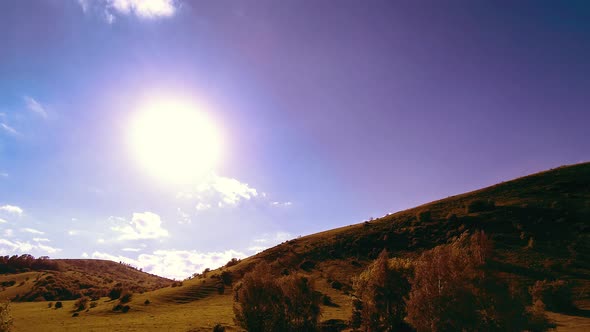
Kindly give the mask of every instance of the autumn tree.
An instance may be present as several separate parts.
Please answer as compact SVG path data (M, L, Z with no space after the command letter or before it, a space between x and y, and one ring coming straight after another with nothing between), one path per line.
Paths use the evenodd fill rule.
M489 269L488 263L493 251L492 242L482 231L471 235L466 234L449 244L439 246L425 252L416 260L414 276L411 280L411 289L407 302L408 322L419 331L501 331L510 330L519 331L527 328L528 318L523 299L509 289L507 284Z
M259 263L251 272L246 274L240 283L234 289L234 311L236 324L249 331L257 331L261 332L272 331L317 331L317 323L320 313L320 296L314 289L312 282L305 277L296 275L285 276L277 279L273 276L270 266L265 263Z
M367 331L391 331L406 328L404 320L406 313L404 298L410 290L409 278L411 273L411 265L408 260L398 259L389 259L387 251L383 250L378 257L354 282L355 296L353 300L352 326Z

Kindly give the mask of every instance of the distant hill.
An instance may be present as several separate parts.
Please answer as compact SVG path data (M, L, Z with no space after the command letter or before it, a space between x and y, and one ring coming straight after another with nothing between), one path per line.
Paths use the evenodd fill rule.
M5 272L0 275L0 299L6 298L18 301L47 301L72 299L82 296L97 297L106 296L111 289L117 286L137 292L146 292L171 285L174 281L140 271L131 266L106 260L84 259L51 259L45 258L35 259L29 255L23 255L18 257L13 256L8 263L5 256L0 265L0 271Z

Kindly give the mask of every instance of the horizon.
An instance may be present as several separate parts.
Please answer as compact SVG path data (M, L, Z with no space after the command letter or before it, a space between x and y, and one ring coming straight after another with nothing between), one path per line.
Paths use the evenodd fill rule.
M324 2L299 1L243 3L235 2L195 3L187 1L156 0L144 5L135 0L20 1L0 4L0 255L28 254L72 259L93 258L124 262L149 273L180 280L206 268L217 268L233 258L245 258L289 239L360 222L552 168L589 161L590 145L586 125L589 121L590 6L582 2L557 3L548 1L477 3L459 1L444 5L434 1L421 5L375 1L368 3L344 1L337 7Z

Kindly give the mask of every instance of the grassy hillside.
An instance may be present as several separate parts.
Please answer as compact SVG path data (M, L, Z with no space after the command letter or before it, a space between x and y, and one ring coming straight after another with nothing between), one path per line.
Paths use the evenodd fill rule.
M497 249L493 267L505 278L518 280L524 288L538 280L564 279L573 282L579 311L570 313L551 313L550 317L558 322L558 329L583 331L590 325L590 162L556 169L521 178L465 194L450 197L378 219L315 234L291 240L244 260L235 265L210 272L206 276L185 281L181 287L170 287L135 295L126 314L111 312L113 303L103 298L96 307L71 318L73 304L65 303L62 310L48 309L46 303L23 303L14 305L15 323L18 331L35 330L27 324L29 317L39 317L38 324L46 330L89 330L130 331L134 330L209 331L217 322L233 328L231 287L225 287L222 295L217 290L221 271L231 271L234 281L238 280L259 261L270 262L276 274L297 272L306 275L315 282L317 288L325 297L322 320L340 319L347 320L351 312L352 278L357 275L385 248L395 256L413 258L425 250L444 243L465 231L483 230L493 237ZM146 299L152 302L148 305L143 304Z
M105 260L81 259L56 259L51 261L55 269L50 270L38 270L16 273L0 274L0 298L16 301L46 301L74 299L81 296L99 297L106 296L113 287L118 286L137 292L143 292L153 290L171 285L173 281L168 279L143 272L127 265Z

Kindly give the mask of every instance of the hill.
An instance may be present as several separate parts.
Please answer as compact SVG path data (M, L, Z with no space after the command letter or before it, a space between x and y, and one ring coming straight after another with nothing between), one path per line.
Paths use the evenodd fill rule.
M314 280L317 290L323 294L322 322L346 321L351 313L352 278L356 276L385 248L395 257L415 258L423 251L448 242L466 231L483 230L494 239L496 250L492 266L502 277L518 282L524 291L537 280L566 280L573 283L579 311L567 313L550 313L550 317L558 322L558 329L583 331L590 327L590 177L590 162L555 169L506 182L476 191L449 197L377 219L290 240L243 260L184 282L181 287L169 287L135 295L130 304L131 310L125 315L113 313L111 302L100 300L95 308L83 313L77 318L70 318L71 312L51 310L41 303L24 303L14 305L15 324L21 331L36 330L27 325L27 317L38 316L38 325L48 330L140 330L209 331L217 323L234 328L231 286L221 284L221 273L231 274L234 282L239 280L260 261L270 262L275 274L301 273ZM151 304L145 305L144 300L149 300Z
M82 296L99 297L106 296L113 287L121 287L136 292L146 292L171 285L174 281L140 271L131 266L106 260L84 259L53 259L43 258L35 259L29 255L9 257L5 256L3 261L0 265L3 271L11 271L13 272L0 274L0 298L6 298L16 301L46 301L75 299ZM32 263L27 265L27 261Z

